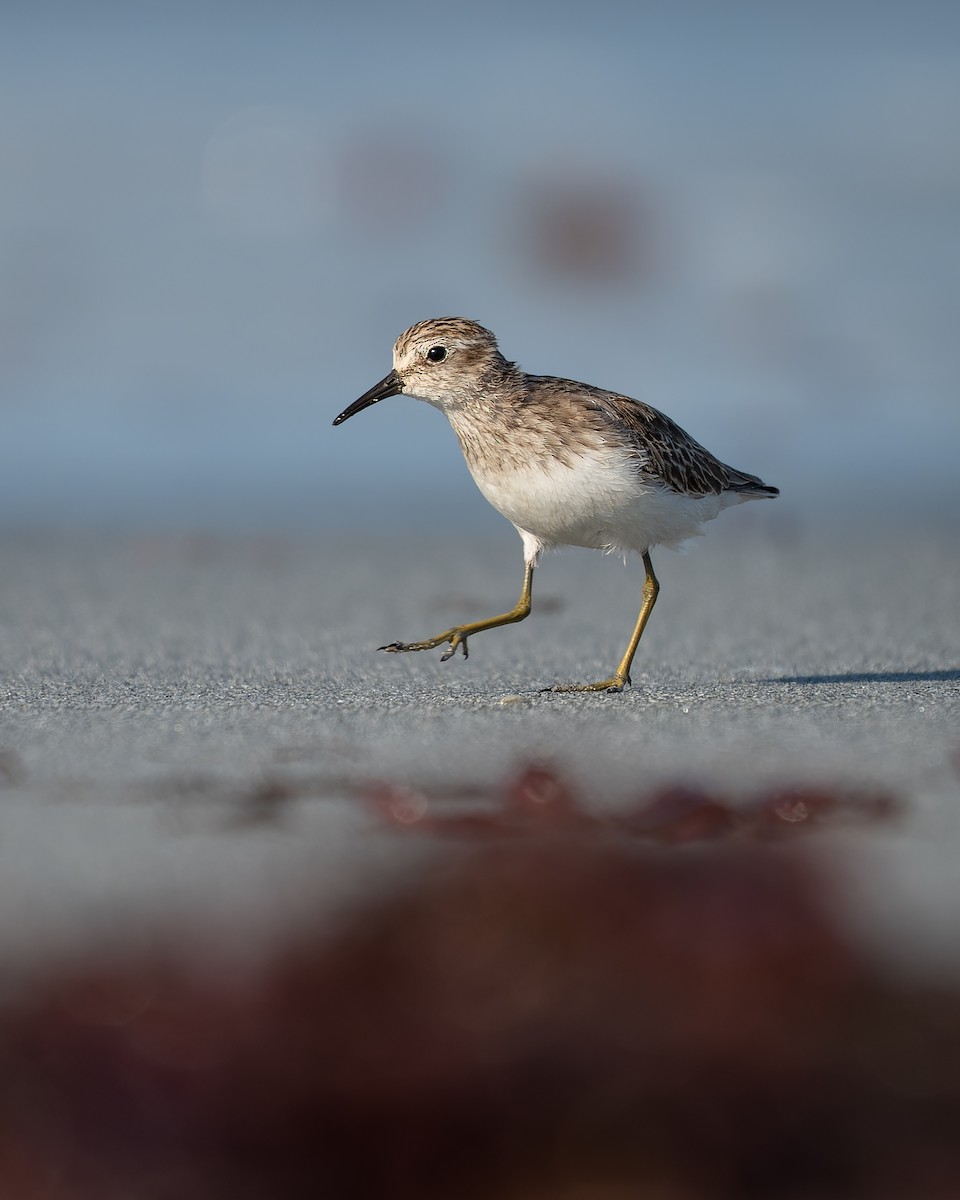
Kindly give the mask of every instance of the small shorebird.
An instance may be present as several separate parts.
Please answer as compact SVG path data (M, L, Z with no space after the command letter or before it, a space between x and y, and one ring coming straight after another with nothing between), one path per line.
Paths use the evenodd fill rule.
M621 691L630 681L631 664L660 589L648 553L653 545L677 546L730 505L757 498L778 496L778 489L719 461L668 417L645 403L566 378L529 375L501 355L494 335L472 319L439 317L414 324L394 343L392 371L333 420L335 426L386 397L405 393L438 407L450 420L474 479L486 499L517 528L524 546L524 577L520 599L508 613L452 628L420 642L394 642L379 648L392 653L427 650L448 643L442 662L461 649L466 659L471 635L525 619L531 611L533 574L543 550L564 544L642 556L645 572L640 613L623 658L611 678L588 684L555 686L551 691Z

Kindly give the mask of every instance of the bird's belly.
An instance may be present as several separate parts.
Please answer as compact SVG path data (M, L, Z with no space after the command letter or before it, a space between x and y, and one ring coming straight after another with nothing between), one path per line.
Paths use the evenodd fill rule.
M608 447L605 456L581 455L570 466L552 459L534 466L472 473L485 498L521 531L530 534L545 546L570 545L621 552L642 551L655 544L674 545L696 534L701 523L716 516L727 501L722 496L688 497L644 481L629 458L611 455Z

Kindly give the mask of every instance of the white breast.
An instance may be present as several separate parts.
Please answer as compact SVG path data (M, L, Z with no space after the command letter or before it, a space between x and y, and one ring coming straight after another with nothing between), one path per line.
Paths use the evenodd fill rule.
M607 445L599 452L583 453L569 466L554 459L539 460L535 466L520 468L505 466L497 471L470 466L476 483L489 503L513 523L523 537L527 560L535 560L543 550L559 545L572 545L620 553L641 552L658 543L673 546L698 533L700 524L717 516L722 509L743 498L734 493L691 498L644 481L637 471L635 461Z

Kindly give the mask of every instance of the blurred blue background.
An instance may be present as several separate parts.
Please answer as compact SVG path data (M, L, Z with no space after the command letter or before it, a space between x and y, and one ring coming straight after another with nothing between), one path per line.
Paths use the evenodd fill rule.
M534 372L569 375L641 397L664 409L722 458L780 485L797 511L846 504L900 508L956 496L956 455L960 440L960 6L950 3L681 3L324 5L298 2L136 5L5 4L0 15L0 521L7 525L140 522L205 527L303 527L442 511L468 519L484 512L446 422L430 407L399 397L333 431L331 418L389 370L391 343L406 326L429 315L466 314L495 329L504 352Z

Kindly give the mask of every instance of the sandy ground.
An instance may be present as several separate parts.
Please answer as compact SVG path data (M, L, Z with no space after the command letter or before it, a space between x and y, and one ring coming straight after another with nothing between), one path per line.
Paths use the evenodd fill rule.
M636 615L642 571L595 554L572 552L546 559L535 580L534 613L527 623L473 638L469 661L375 653L384 641L411 640L511 606L520 584L520 545L510 532L437 541L412 532L303 539L140 535L4 536L0 541L0 944L9 960L38 961L95 939L136 937L165 926L242 951L307 909L335 914L438 849L380 826L362 797L372 779L448 793L497 784L529 759L547 760L574 780L588 805L605 810L632 803L663 783L700 783L745 803L770 785L821 782L884 790L903 800L901 819L885 828L846 827L816 834L849 885L850 917L867 937L916 963L955 966L960 826L960 538L948 531L890 541L840 530L821 537L748 521L712 531L690 554L654 556L663 591L634 668L634 689L619 696L539 694L549 683L603 677L615 666Z

